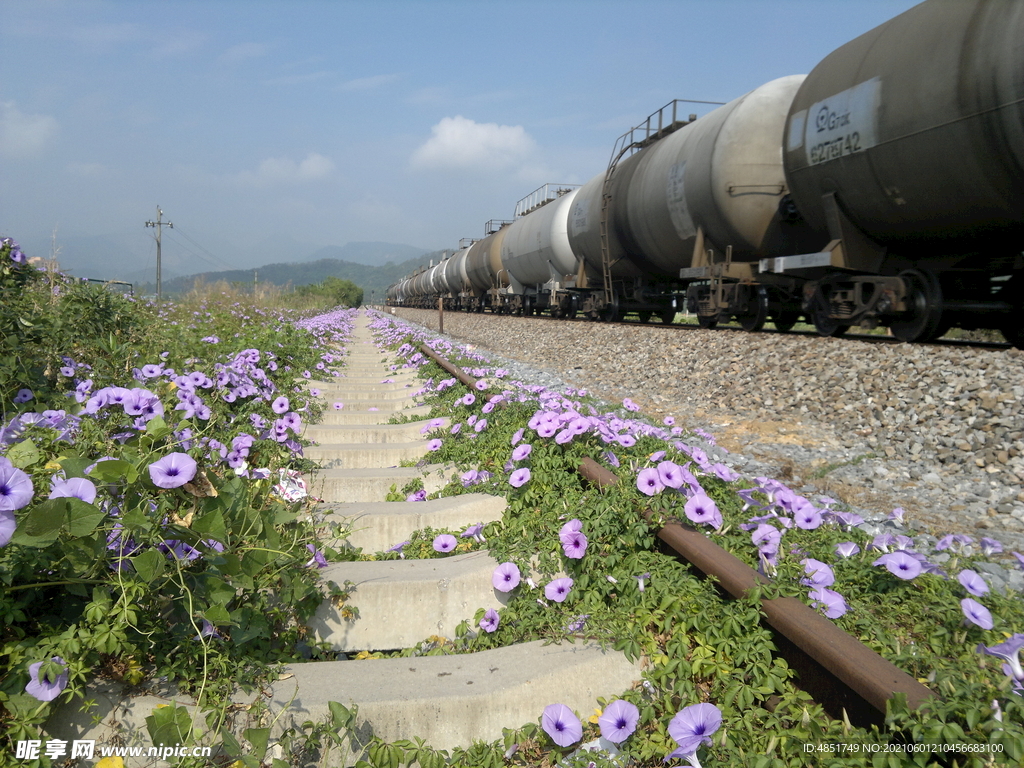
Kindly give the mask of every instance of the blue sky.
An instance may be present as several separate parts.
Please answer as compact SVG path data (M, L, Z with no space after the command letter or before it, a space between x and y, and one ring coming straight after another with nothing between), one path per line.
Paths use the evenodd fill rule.
M516 201L546 182L584 182L604 169L616 137L674 97L725 102L773 78L808 71L832 49L916 4L910 0L704 0L609 2L594 0L419 2L261 2L249 0L70 2L0 0L0 234L16 237L31 255L47 255L55 226L58 239L112 234L131 240L140 259L151 258L153 231L143 228L158 203L179 230L166 248L203 246L212 265L248 267L303 257L318 246L376 239L434 249L455 247L461 237L479 237L488 218L511 218Z

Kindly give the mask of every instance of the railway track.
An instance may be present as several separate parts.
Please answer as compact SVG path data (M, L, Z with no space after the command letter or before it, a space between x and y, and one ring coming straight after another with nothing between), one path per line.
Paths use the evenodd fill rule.
M330 644L340 659L291 665L264 695L273 717L270 744L287 730L331 718L331 701L358 708L358 729L347 760L337 755L328 765L351 765L371 732L388 742L421 738L433 748L451 750L500 739L504 729L535 721L546 706L558 700L580 713L591 711L599 697L610 699L639 684L644 670L621 655L582 639L551 645L536 641L478 653L355 661L345 657L360 652L408 648L429 638L454 637L459 623L481 608L501 609L508 598L492 588L491 575L497 563L485 550L439 559L335 563L322 570L323 579L344 587L345 597L325 600L309 628L316 640ZM348 347L346 376L312 383L329 408L322 424L307 428L306 436L320 444L306 451L322 468L307 478L312 493L324 500L316 510L325 522L343 522L350 530L336 545L359 547L365 552L384 551L422 528L453 529L500 519L506 504L504 498L473 494L424 502L383 501L390 488L422 475L427 492L441 488L452 473L451 466L400 467L394 465L428 455L422 429L442 425L427 420L414 368L394 369L397 364L374 345L367 317L362 315ZM846 718L855 725L883 724L887 702L895 695L904 696L910 708L927 708L936 694L797 599L762 599L763 624L772 628L780 654L800 675L800 683L837 721ZM708 576L733 598L743 598L766 582L761 576L689 526L670 520L657 532L664 548ZM144 715L173 698L150 696L129 700L100 697L99 726L70 718L59 738L123 739L145 733ZM578 467L582 480L602 489L618 479L591 460ZM478 380L424 346L420 349L474 393ZM395 413L412 419L408 423L387 424ZM239 698L239 707L252 705L252 698Z
M1013 345L1007 342L980 340L939 338L932 341L914 343L921 346L932 347L969 348L1003 350L1014 349ZM659 322L644 322L638 319L632 319L628 317L611 321L599 321L603 324L612 325L648 327L653 329L668 328L683 330L706 330L696 323L680 322L663 323ZM896 345L907 343L888 335L867 333L847 332L839 338L875 344L891 344ZM756 333L785 336L803 336L820 339L820 335L813 329L806 330L798 329L781 330L766 327ZM570 323L593 323L591 319L580 316L572 317L556 317L542 313L534 313L524 317ZM715 331L738 333L750 333L737 325L724 324L716 326ZM403 307L429 311L434 311L427 307ZM504 313L486 313L500 318ZM453 310L445 310L444 314L452 314ZM525 315L507 315L511 317L522 317Z

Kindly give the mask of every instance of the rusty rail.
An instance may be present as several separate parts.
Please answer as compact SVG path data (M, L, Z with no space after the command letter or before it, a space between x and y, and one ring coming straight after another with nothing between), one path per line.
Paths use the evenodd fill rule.
M929 689L796 598L762 598L762 610L768 623L855 692L875 709L884 714L887 702L894 694L903 693L911 710L919 708L936 695ZM694 529L669 521L658 532L658 536L681 556L718 582L725 591L737 598L745 596L754 588L769 582L756 571ZM617 483L618 477L589 458L585 458L578 470L583 477L600 487Z
M761 607L767 623L877 711L884 714L887 702L896 694L904 694L909 709L923 708L937 694L796 598L762 598ZM762 575L694 529L675 522L668 522L658 532L659 538L678 554L717 582L729 594L736 598L745 597L752 589L769 582ZM599 487L617 484L618 476L586 457L577 469L580 475ZM476 380L424 344L420 348L422 352L465 385L475 390Z

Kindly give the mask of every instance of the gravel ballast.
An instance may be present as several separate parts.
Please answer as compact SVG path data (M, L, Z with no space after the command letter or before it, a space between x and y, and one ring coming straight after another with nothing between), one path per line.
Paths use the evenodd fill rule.
M652 421L671 415L681 427L710 431L719 446L729 451L725 461L744 474L775 476L803 494L826 494L883 519L895 506L905 508L908 525L934 535L962 532L999 539L1010 549L1024 549L1024 351L1007 349L876 343L802 335L599 323L445 312L445 335L509 362L534 368L534 382L556 387L561 381L613 402L629 396ZM438 312L395 308L397 316L437 331Z

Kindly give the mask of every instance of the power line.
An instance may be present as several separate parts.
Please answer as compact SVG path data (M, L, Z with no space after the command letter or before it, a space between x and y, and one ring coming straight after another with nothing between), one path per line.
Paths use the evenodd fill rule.
M216 266L222 266L228 269L236 269L237 267L231 264L224 259L213 253L192 238L178 226L176 233L180 235L195 247L214 260L210 261L199 254L189 251L190 253Z

